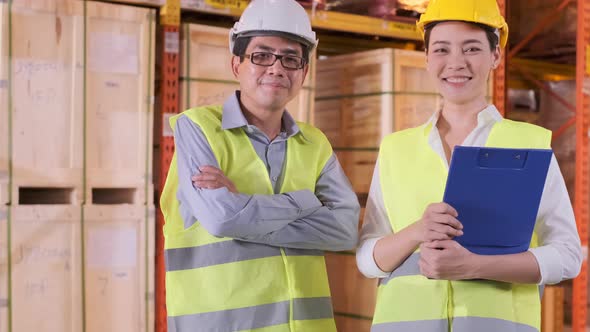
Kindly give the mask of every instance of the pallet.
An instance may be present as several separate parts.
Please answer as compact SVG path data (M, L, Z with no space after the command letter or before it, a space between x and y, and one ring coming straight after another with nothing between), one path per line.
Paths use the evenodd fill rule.
M8 314L9 316L8 307L9 300L8 289L8 239L7 218L8 208L4 206L0 206L0 332L8 332Z
M122 204L139 205L144 205L146 201L150 202L153 201L153 185L151 184L142 183L138 185L129 184L126 186L125 182L123 182L115 186L106 187L98 186L87 187L86 201L90 204L95 205L118 205Z
M353 319L359 320L358 324L365 326L367 322L369 326L372 319L376 301L377 287L377 279L369 279L363 276L358 270L354 254L348 253L326 253L326 264L332 297L334 312L349 316L347 320Z
M118 332L134 332L147 331L153 324L153 287L155 234L154 208L143 205L133 205L106 206L88 205L84 207L85 232L84 236L85 248L85 267L86 331L91 332L107 331Z
M18 195L19 187L58 187L79 188L82 183L83 144L83 47L83 3L78 1L16 0L12 2L12 25L10 29L12 36L12 124L12 132L13 194ZM18 202L18 197L12 196L10 202ZM77 201L82 198L79 190Z
M221 104L239 88L239 83L233 75L230 64L232 56L228 47L228 36L229 30L225 28L207 26L195 24L183 24L181 28L181 56L180 83L181 87L180 100L180 109L185 110L192 107L217 104ZM297 121L312 122L314 93L315 57L313 55L309 71L300 93L286 106L289 112Z
M153 93L155 38L155 10L94 2L87 2L87 29L86 40L88 55L86 122L86 204L94 204L93 190L103 188L113 189L130 188L136 191L132 201L122 203L146 204L148 198L145 194L146 185L151 182L153 130L153 108L152 97Z
M82 330L82 315L81 222L81 206L33 206L11 206L11 273L12 277L11 302L12 331L78 332Z

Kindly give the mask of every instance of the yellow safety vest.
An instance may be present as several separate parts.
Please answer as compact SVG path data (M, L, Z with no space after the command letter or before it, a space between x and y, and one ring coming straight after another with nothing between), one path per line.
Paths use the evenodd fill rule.
M323 252L318 250L299 250L282 248L215 237L208 232L197 222L185 230L176 195L178 183L176 155L174 155L161 199L161 206L166 222L164 227L166 267L166 299L169 331L240 331L277 332L288 331L314 332L335 331L330 294ZM265 166L256 153L248 137L241 128L222 130L221 126L222 106L189 109L183 113L199 126L209 143L222 171L235 184L238 191L247 194L273 194L272 186ZM298 123L301 133L290 137L287 142L286 162L281 192L286 192L307 189L314 192L317 178L332 154L332 149L325 136L317 129L304 123ZM174 128L178 116L171 117L170 124Z
M540 327L540 297L537 285L506 283L486 280L478 281L462 281L430 280L420 274L418 249L387 278L380 281L372 332L388 331L471 332L521 332L538 331ZM387 214L394 233L398 232L421 218L424 210L429 204L442 201L448 171L441 158L428 144L428 137L432 124L391 134L383 140L380 150L379 163L381 186ZM504 119L494 125L485 146L505 148L550 148L551 131L529 124ZM532 236L531 247L537 246L536 234Z

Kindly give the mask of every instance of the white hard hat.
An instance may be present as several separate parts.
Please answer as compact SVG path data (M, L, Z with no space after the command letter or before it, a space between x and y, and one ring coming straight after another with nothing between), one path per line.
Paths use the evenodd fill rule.
M241 37L272 35L282 35L286 37L302 43L308 47L311 51L317 44L315 32L311 28L311 24L308 16L304 8L294 0L253 0L244 11L239 21L235 23L229 34L229 40L230 52L233 52L235 40Z

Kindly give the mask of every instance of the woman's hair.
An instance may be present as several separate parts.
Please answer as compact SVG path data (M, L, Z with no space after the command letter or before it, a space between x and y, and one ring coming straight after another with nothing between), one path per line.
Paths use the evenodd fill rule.
M499 36L497 33L497 29L487 25L474 22L460 21L466 23L479 28L485 32L490 45L490 49L491 51L495 50L499 43ZM425 25L424 30L424 36L425 48L428 49L430 37L430 34L434 26L441 23L450 21L435 21L437 22L432 22Z

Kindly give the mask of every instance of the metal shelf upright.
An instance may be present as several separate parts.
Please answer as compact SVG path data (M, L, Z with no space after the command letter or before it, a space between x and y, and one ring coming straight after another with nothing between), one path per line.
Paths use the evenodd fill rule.
M590 95L584 93L582 87L585 81L590 79L590 2L583 0L578 0L577 5L578 20L577 25L576 56L576 142L575 189L574 209L578 230L582 244L583 256L582 270L573 283L572 326L574 332L587 332L587 317L588 301L587 297L588 285L587 259L588 255L588 238L589 208L589 145Z
M166 178L174 152L174 141L172 131L168 124L169 117L179 112L179 36L180 14L180 0L166 0L166 4L160 9L160 31L163 44L160 50L161 54L161 85L160 89L161 103L161 115L157 120L162 131L157 136L160 148L160 172L157 186L158 190L158 197L162 192L165 184ZM155 294L156 298L155 313L155 332L167 332L167 320L165 296L165 271L163 227L165 223L161 210L158 209L156 228L156 273Z

